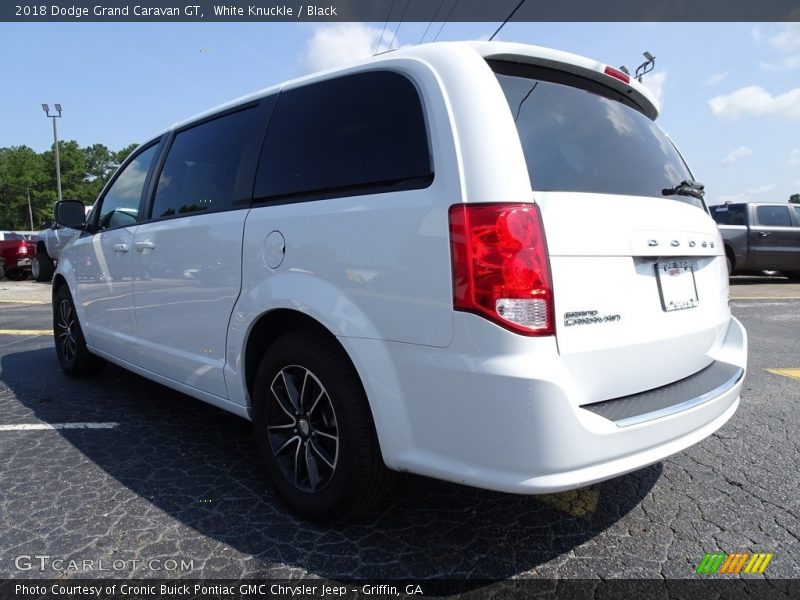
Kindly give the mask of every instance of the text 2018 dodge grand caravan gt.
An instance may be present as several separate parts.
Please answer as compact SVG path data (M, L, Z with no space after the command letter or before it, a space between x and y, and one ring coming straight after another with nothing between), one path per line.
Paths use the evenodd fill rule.
M725 252L692 174L669 138L653 122L658 112L650 93L626 75L587 58L527 45L481 42L422 45L269 88L174 126L141 146L120 168L85 219L82 208L67 201L57 207L59 223L83 230L63 251L54 280L54 325L58 357L67 374L88 374L106 360L251 420L271 478L283 499L303 516L319 519L341 518L371 505L385 488L390 471L406 471L493 490L534 494L570 489L639 469L704 439L727 421L737 408L746 365L746 333L729 311Z

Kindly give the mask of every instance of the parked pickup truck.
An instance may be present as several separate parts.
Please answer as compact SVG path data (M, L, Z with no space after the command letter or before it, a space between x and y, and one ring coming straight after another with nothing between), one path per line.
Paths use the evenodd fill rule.
M0 254L5 260L4 268L6 278L13 280L21 280L27 278L31 271L31 262L34 252L34 244L30 242L20 233L4 231L0 233Z
M717 223L724 242L728 265L729 274L749 272L779 271L791 279L800 279L800 205L781 203L730 203L710 207L712 216Z

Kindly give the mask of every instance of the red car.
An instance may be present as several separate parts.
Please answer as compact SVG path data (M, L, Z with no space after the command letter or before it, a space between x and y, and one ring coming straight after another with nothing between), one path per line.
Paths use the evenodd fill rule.
M11 232L0 232L0 254L5 260L4 268L6 277L11 280L22 280L28 277L31 272L31 262L35 252L35 244L26 240L22 234Z

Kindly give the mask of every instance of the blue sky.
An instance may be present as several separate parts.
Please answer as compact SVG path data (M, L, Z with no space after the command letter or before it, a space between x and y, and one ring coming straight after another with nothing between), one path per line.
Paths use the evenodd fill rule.
M52 144L52 129L39 104L61 102L65 114L58 122L60 139L75 139L82 145L100 142L114 149L138 142L176 122L225 101L296 76L370 53L381 35L383 24L243 23L58 23L54 24L2 23L0 27L0 116L0 146L27 145L41 152ZM505 26L498 39L543 45L589 56L615 66L637 67L646 49L656 56L656 68L644 81L662 98L661 126L673 137L699 180L706 184L711 204L727 200L787 200L790 193L800 193L800 24L684 23L517 23ZM446 23L437 40L487 38L498 26L492 23ZM396 23L389 24L384 35L384 46L394 37L394 46L419 43L428 23L403 23L395 35ZM434 22L424 38L430 42L442 25Z

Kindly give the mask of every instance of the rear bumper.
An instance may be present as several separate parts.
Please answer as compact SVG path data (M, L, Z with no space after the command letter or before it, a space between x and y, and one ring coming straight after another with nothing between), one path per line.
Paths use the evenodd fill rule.
M359 362L365 351L372 356L358 366L371 401L385 462L392 468L474 486L508 492L539 494L573 489L618 476L653 464L706 438L728 421L737 409L746 366L747 338L740 322L732 318L724 341L708 359L729 366L724 381L696 387L698 395L686 398L687 385L663 386L662 395L674 394L673 401L667 401L670 411L654 403L655 410L639 411L636 422L616 422L576 403L569 395L571 376L559 359L554 338L507 340L493 348L490 340L499 332L480 331L485 327L496 328L478 317L459 314L454 347L443 349L388 343L386 357L369 340L342 340ZM378 376L390 366L397 370L391 376ZM481 340L481 354L475 354L475 339Z
M30 268L32 262L31 258L27 258L23 259L18 259L16 262L16 267L19 268Z

